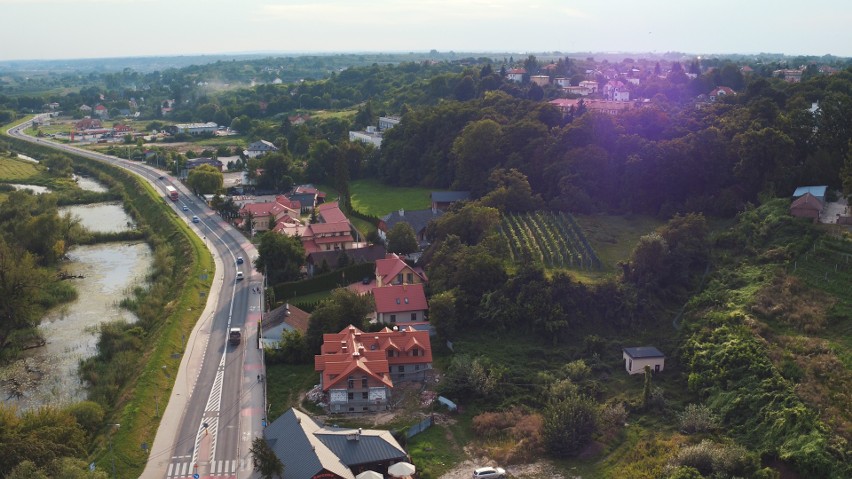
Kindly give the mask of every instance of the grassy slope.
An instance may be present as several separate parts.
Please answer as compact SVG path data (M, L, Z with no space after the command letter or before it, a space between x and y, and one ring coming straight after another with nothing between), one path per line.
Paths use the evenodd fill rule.
M31 162L22 160L15 157L0 157L0 182L18 182L27 180L40 175L40 171L37 165Z

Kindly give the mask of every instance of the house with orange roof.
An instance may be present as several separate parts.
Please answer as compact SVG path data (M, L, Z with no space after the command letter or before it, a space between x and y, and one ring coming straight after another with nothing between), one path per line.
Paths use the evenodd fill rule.
M355 241L352 235L352 227L344 213L340 209L337 202L319 204L316 209L318 222L306 226L300 237L306 254L322 251L328 251L342 249L351 249L354 245Z
M719 86L709 93L709 97L710 101L715 101L719 99L723 98L727 96L735 96L736 92L732 88L725 86Z
M381 287L375 287L371 290L374 297L376 312L376 319L379 324L418 323L425 322L428 306L423 283L414 284L388 285Z
M527 74L527 71L523 68L510 69L506 74L506 80L518 83L522 83L525 75Z
M376 287L384 287L394 285L426 283L427 279L425 273L421 268L414 268L409 265L395 253L387 253L384 259L380 259L376 261Z
M324 334L321 354L315 356L315 371L320 372L320 386L327 399L329 412L354 412L377 411L387 409L395 381L423 380L432 363L431 345L428 332L405 327L396 329L385 328L378 332L368 333L350 325L339 333Z
M247 203L240 209L239 214L243 222L251 218L251 225L252 235L275 228L279 223L294 224L294 223L301 224L299 217L299 204L293 202L282 195L278 195L274 201L259 203Z

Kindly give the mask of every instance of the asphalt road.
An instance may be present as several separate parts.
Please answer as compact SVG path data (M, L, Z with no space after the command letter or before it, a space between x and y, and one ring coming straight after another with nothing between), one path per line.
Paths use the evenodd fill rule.
M206 307L189 339L168 405L165 410L142 478L252 478L251 462L248 450L252 439L260 435L265 414L264 372L261 352L257 347L257 323L260 319L261 292L262 279L250 265L257 252L246 238L211 211L203 201L191 195L178 180L143 164L24 135L23 130L29 126L29 122L8 129L7 134L24 140L105 162L130 170L154 185L164 196L167 184L177 188L180 193L178 202L169 202L172 208L190 224L214 255L216 272ZM241 327L243 339L239 345L228 345L227 336L230 327ZM245 280L236 280L236 271L244 272ZM245 259L244 265L235 264L238 255ZM200 219L198 223L191 222L194 215Z

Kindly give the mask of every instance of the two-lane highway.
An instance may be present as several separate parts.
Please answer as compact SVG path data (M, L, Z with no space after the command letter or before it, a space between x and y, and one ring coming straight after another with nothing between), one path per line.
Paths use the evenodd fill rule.
M154 169L138 163L42 139L35 139L22 133L32 121L15 126L7 131L10 136L118 166L133 172L147 180L165 195L165 187L171 185L180 191L178 202L170 202L173 209L188 222L212 251L216 262L216 274L206 308L189 338L168 406L165 411L142 478L184 478L199 477L246 478L251 476L250 441L261 433L264 414L263 365L257 345L257 324L263 299L260 276L252 273L251 259L257 255L255 249L243 235L213 214L205 204L189 194L180 182ZM232 327L242 328L243 339L239 345L228 345L227 332ZM237 271L242 271L246 279L237 279ZM244 264L236 264L237 256L245 259ZM191 221L193 215L199 218L198 224Z

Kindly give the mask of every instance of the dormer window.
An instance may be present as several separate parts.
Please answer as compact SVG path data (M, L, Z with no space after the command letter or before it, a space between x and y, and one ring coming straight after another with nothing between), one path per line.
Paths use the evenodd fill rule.
M409 299L410 298L406 297L404 299L405 304L409 304Z

